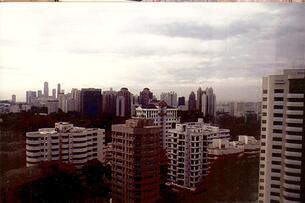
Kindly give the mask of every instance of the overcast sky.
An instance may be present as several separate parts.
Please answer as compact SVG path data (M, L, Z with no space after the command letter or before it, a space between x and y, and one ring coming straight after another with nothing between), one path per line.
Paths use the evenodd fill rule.
M25 90L43 89L43 81L49 81L50 91L60 82L67 93L71 88L94 87L103 89L127 87L135 94L145 87L149 87L158 97L162 91L174 90L181 96L188 96L191 90L196 90L200 86L205 87L212 86L217 96L217 100L255 101L260 99L262 76L270 74L280 74L284 68L296 68L304 65L305 51L305 4L281 4L211 3L207 4L191 3L171 3L165 4L133 3L57 3L15 4L0 4L0 99L9 99L13 93L17 95L17 101L25 100Z

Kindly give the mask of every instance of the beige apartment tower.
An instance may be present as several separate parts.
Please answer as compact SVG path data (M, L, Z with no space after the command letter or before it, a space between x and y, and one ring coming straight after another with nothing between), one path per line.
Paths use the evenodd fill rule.
M259 203L272 203L276 202L283 203L289 202L294 203L305 202L305 122L304 114L305 112L304 98L305 92L305 69L291 69L283 71L283 75L271 75L263 78L262 93L262 108L261 131L261 141L259 187Z
M126 124L112 125L112 144L113 148L112 171L112 202L116 203L117 202L143 202L148 203L153 202L157 202L160 196L160 143L159 145L161 128L154 125L154 121L150 119L140 118L133 118L128 120L127 119Z

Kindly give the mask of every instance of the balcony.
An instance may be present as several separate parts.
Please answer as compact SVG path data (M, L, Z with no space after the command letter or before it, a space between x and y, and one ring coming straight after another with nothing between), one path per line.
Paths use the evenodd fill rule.
M302 178L298 177L292 176L284 175L284 180L295 181L299 181L300 183L301 179Z
M287 156L301 157L302 157L302 153L300 152L295 152L285 151L285 153L283 153Z
M291 168L285 166L284 169L285 172L296 173L301 173L301 169L297 169Z
M302 102L287 102L287 106L296 107L303 107L304 105L304 103Z
M292 140L302 140L302 136L298 135L287 135L286 134L285 139Z
M289 143L285 143L285 147L294 148L298 149L302 149L302 144L295 144Z
M303 111L299 110L288 110L285 112L289 115L303 115Z
M301 166L301 161L295 160L286 159L285 158L284 163L289 164L291 164Z
M300 194L298 193L293 193L285 191L283 191L283 196L286 197L296 198L300 198Z
M303 130L303 128L301 127L288 127L287 125L286 130L287 131L298 132L302 132Z
M39 145L41 144L41 141L39 140L28 140L27 138L26 143L26 144Z
M293 94L289 93L291 94L287 94L287 98L304 98L304 94Z
M303 123L303 119L295 119L287 118L286 121L286 123L290 123L301 124Z
M299 185L289 184L288 184L284 182L283 187L284 185L284 188L298 190L300 190L300 186Z

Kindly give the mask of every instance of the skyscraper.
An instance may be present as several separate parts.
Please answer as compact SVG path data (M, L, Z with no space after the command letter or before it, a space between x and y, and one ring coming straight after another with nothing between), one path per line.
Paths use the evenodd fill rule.
M31 104L32 100L36 98L36 91L26 91L26 102L27 104Z
M204 92L202 90L200 86L197 91L197 95L196 108L198 110L201 112L202 112L202 96Z
M14 93L12 96L12 103L15 104L16 102L16 95Z
M108 91L103 91L103 113L104 113L111 116L115 116L116 114L116 101L117 93L111 89Z
M139 99L139 104L143 106L144 107L146 107L149 103L149 102L153 100L153 93L148 89L150 88L144 88L143 91L140 92Z
M214 118L216 114L216 96L213 92L213 90L211 86L210 88L206 88L206 90L202 95L202 111L204 116L208 116L212 118Z
M160 133L160 127L154 126L153 120L141 118L134 118L126 121L126 124L112 125L112 144L113 148L112 171L112 202L116 203L117 202L123 203L124 202L144 202L150 203L157 202L160 196L160 147L159 143Z
M81 114L87 116L92 117L96 117L101 115L102 109L102 98L101 89L88 88L85 88L81 89L81 96L80 94L81 102L80 106L81 112Z
M185 105L185 98L183 95L182 97L178 97L178 106L182 106Z
M61 92L61 86L59 82L57 85L57 99L58 97L58 96Z
M44 91L43 95L44 93L44 98L48 98L49 96L49 91L48 82L44 82Z
M177 93L173 91L171 91L169 92L161 93L160 98L161 100L165 101L167 105L175 108L178 106L177 103Z
M131 115L131 94L128 90L128 89L123 87L117 94L116 103L116 115L122 117L130 117Z
M305 202L305 196L305 133L305 107L304 103L305 89L305 69L290 69L284 70L282 75L271 75L263 78L262 89L262 106L261 129L261 148L260 159L259 182L259 203L280 202Z
M196 96L194 92L192 91L189 96L188 105L188 109L191 111L196 110Z
M52 95L53 99L56 99L56 89L52 89Z
M42 90L38 90L37 92L38 98L41 98L42 96Z

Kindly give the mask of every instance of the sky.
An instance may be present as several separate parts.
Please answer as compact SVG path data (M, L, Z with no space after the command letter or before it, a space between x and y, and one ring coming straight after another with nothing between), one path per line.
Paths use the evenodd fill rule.
M261 96L261 85L263 76L274 74L281 74L283 69L304 67L305 51L305 4L270 4L248 3L131 3L18 3L0 4L0 99L10 99L12 94L17 94L17 101L25 101L25 91L43 89L43 82L48 80L50 91L60 82L63 89L67 92L74 88L84 88L93 87L107 90L111 87L116 90L126 86L132 93L137 94L145 87L149 87L158 98L163 91L176 91L178 95L188 97L191 91L195 91L199 88L213 87L218 101L259 101Z

